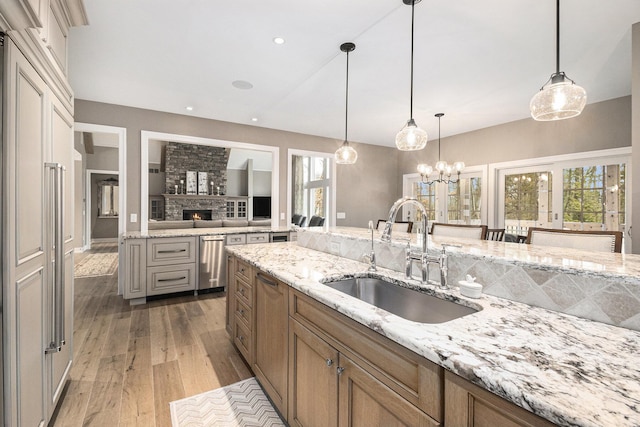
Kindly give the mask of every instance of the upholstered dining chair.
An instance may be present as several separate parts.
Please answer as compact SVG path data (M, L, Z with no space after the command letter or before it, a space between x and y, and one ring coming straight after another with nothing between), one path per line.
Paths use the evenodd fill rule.
M534 227L529 227L526 242L528 244L546 246L551 246L576 249L599 252L613 252L620 253L622 246L622 232L618 231L589 231L569 230L553 229Z
M409 233L412 231L413 223L412 221L395 221L392 227L392 232L404 232ZM383 219L379 219L377 223L377 230L381 232L384 231L385 226L387 221Z
M484 225L467 225L455 224L433 223L431 229L432 236L438 236L462 238L467 238L485 240L486 238L488 226Z
M314 215L309 219L309 227L319 226L323 226L325 219L326 218Z

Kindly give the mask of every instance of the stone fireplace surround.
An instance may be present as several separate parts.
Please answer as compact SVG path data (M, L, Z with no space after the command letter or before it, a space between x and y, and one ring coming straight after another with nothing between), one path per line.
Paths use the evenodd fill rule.
M211 210L211 219L222 219L226 217L226 197L203 195L174 195L176 185L180 186L180 180L184 180L186 186L186 171L207 172L207 182L213 181L215 187L219 186L222 191L227 187L227 165L230 152L229 148L207 146L203 145L168 142L165 147L165 220L183 220L183 210Z

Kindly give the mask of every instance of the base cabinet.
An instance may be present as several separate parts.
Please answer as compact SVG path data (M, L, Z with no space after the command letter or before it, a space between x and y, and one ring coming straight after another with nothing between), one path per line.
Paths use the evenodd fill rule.
M481 388L454 374L447 371L445 375L445 422L447 427L550 427L554 424L523 409Z
M288 326L288 286L265 273L259 271L254 274L254 282L255 294L253 307L255 319L255 328L254 341L255 357L253 367L254 373L281 414L287 414L287 408Z

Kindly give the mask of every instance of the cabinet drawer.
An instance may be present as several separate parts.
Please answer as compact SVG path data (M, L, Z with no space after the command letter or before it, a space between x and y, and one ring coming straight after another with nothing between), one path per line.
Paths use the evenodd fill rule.
M188 264L186 265L175 265L152 267L147 267L147 295L157 295L194 290L195 288L195 277L196 269L195 264Z
M297 291L290 292L290 316L314 330L330 344L362 366L379 380L436 420L442 422L442 403L444 374L443 368L404 348L398 344L328 307Z
M172 238L148 239L147 256L147 266L159 266L171 264L186 263L195 263L196 259L196 237L181 238Z
M249 364L253 364L252 355L252 339L251 332L245 328L242 322L235 322L234 338L234 342L236 346Z
M243 303L243 302L236 298L234 302L235 307L233 312L235 316L236 322L242 322L247 330L251 330L251 309Z
M235 245L246 244L246 234L232 234L226 236L226 245Z
M236 259L235 268L235 276L239 276L249 283L252 281L252 267L247 263L239 259Z
M251 286L242 280L236 278L236 296L235 294L236 299L240 301L250 308L252 307L253 298L252 294L252 290Z
M251 244L254 243L268 243L269 241L269 233L252 233L247 235L247 243Z

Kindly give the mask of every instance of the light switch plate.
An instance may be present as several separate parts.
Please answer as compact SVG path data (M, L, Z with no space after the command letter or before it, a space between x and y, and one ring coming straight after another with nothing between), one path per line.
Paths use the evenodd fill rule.
M337 219L346 219L346 213L344 212L337 212Z
M130 215L130 222L132 223L136 223L137 221L137 214L133 213L131 214Z
M285 214L286 213L282 212L280 214L280 220L285 220Z

